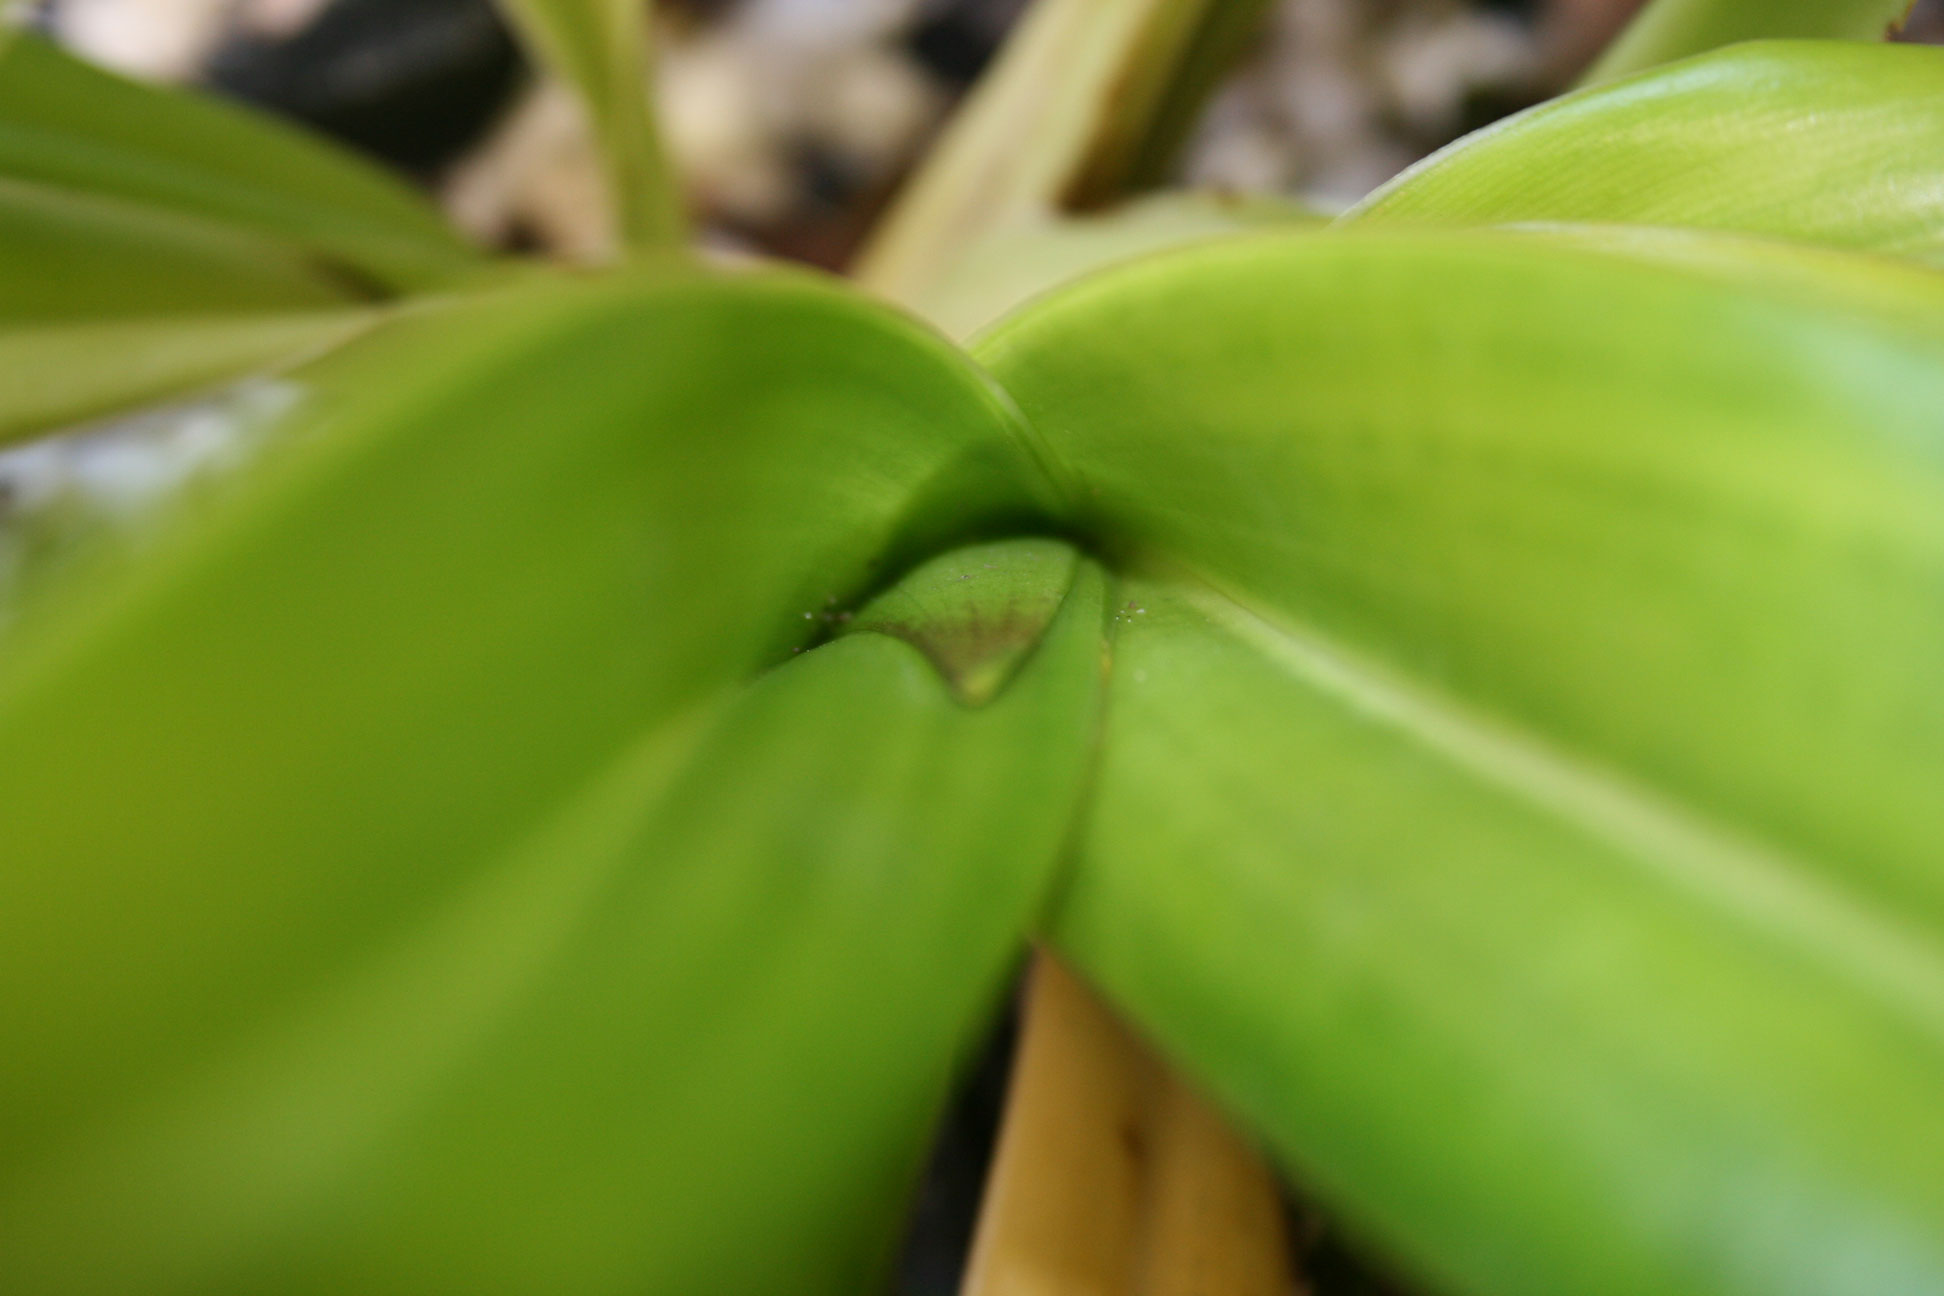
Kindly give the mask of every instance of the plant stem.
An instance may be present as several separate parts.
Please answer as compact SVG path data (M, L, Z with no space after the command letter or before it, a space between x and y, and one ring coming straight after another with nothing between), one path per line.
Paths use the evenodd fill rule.
M1213 82L1214 54L1232 50L1262 12L1265 0L1039 0L879 229L856 269L859 281L894 299L911 304L957 260L989 235L1117 195L1131 174L1159 171L1153 141L1179 142L1185 122Z
M1018 1292L1082 1291L1107 1296L1186 1296L1214 1291L1233 1296L1282 1296L1295 1289L1276 1183L1256 1154L1230 1131L1223 1119L1180 1082L1085 986L1048 954L1040 954L1030 975L1021 1038L1001 1135L961 1296L998 1296Z
M653 105L651 39L646 0L502 0L537 57L578 91L600 150L617 230L625 248L636 254L679 246L687 235L678 185L671 173Z

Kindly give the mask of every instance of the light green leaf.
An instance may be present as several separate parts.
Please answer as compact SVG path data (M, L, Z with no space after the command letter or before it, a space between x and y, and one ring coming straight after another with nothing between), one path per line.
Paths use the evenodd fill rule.
M39 324L0 330L0 444L149 402L181 395L233 378L294 362L347 339L375 318L369 311L347 310L295 315L187 317L60 324Z
M1381 188L1343 218L1355 224L1489 224L1531 221L1587 221L1669 225L1779 236L1944 263L1944 50L1928 47L1776 42L1739 46L1607 87L1568 95L1468 136Z
M1019 678L990 707L967 709L913 649L878 634L858 634L807 654L730 698L674 718L615 755L403 934L312 1000L74 1151L11 1185L0 1220L15 1290L53 1291L83 1275L91 1291L478 1292L868 1291L883 1271L934 1114L959 1056L1041 902L1086 767L1099 688L1102 578L1057 546L1027 546L1025 585L1065 609ZM1019 563L981 549L981 573L1014 576Z
M200 513L152 541L124 567L51 597L0 657L0 793L8 846L0 869L0 1220L27 1220L45 1167L86 1162L89 1133L195 1095L199 1079L248 1042L325 1001L485 881L527 839L566 816L629 751L805 642L832 599L849 600L890 574L887 566L977 526L1040 510L1009 416L985 380L928 333L807 279L697 275L535 287L416 311L285 379L309 395L271 454ZM363 1091L322 1082L313 1117L283 1128L264 1173L340 1192L356 1169L334 1158L332 1104ZM147 1217L77 1214L81 1233L31 1226L0 1242L18 1290L30 1252L43 1289L60 1290L65 1263L92 1237L89 1262L113 1268L112 1229ZM150 1233L120 1278L144 1283L142 1256L215 1284L232 1242L272 1243L296 1218L275 1210L211 1244ZM150 1166L219 1221L252 1187L191 1160ZM543 1208L523 1216L536 1266L588 1241ZM644 1226L638 1211L586 1225L633 1248ZM427 1253L469 1244L456 1234L384 1234ZM257 1134L233 1127L234 1143L169 1145L219 1159ZM427 1290L403 1252L382 1281ZM644 1260L592 1255L580 1263L617 1276ZM890 730L940 733L936 706ZM548 1123L536 1108L529 1152L542 1153ZM248 1286L259 1276L225 1267L220 1280Z
M1713 1293L1925 1291L1944 1282L1943 1110L1917 1094L1944 1091L1944 704L1933 671L1944 649L1944 316L1880 308L1889 263L1865 262L1855 291L1832 253L1773 291L1709 269L1508 234L1340 234L1230 241L1103 276L1024 313L980 349L1047 444L1084 528L1130 560L1183 570L1236 605L1209 631L1211 592L1175 634L1137 637L1154 608L1123 606L1103 789L1062 938L1072 953L1272 1137L1288 1163L1421 1269L1463 1291ZM1905 268L1911 295L1937 290L1930 272Z
M617 225L625 244L637 251L679 245L684 235L681 192L668 163L653 109L650 82L648 6L637 0L503 0L503 6L542 60L578 91L600 149Z
M1589 85L1610 81L1662 64L1740 42L1777 38L1815 38L1865 41L1881 39L1910 9L1914 0L1766 0L1754 5L1742 0L1652 0L1607 49L1584 79Z
M88 67L29 34L0 47L0 179L127 210L193 219L197 224L226 229L242 244L278 243L320 275L392 292L450 282L471 273L480 260L421 198L377 168L301 131L208 98L132 83Z
M1142 199L1103 214L1029 222L991 233L941 270L936 282L912 300L911 307L955 338L971 337L1026 301L1079 276L1155 252L1271 226L1317 224L1325 219L1295 204L1281 200L1179 192Z
M1944 1163L1944 946L1787 861L1724 839L1597 767L1577 764L1331 642L1268 622L1190 581L1126 587L1107 734L1081 862L1053 927L1053 939L1279 1149L1301 1183L1434 1291L1601 1296L1877 1296L1935 1291L1944 1269L1937 1166Z
M846 613L843 623L850 631L869 631L907 642L925 654L963 702L982 706L1001 691L1036 649L1067 593L1077 555L1061 541L1024 539L968 546L926 563L851 617Z

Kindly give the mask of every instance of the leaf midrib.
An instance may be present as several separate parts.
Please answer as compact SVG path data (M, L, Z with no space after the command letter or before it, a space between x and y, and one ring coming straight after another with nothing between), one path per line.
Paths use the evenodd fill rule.
M1201 572L1170 563L1165 572L1186 603L1308 685L1502 791L1604 842L1709 908L1784 948L1814 950L1849 979L1892 1004L1929 1032L1944 1034L1944 957L1918 925L1829 881L1814 860L1753 836L1736 825L1673 802L1661 791L1449 696L1427 688L1328 636L1265 613Z

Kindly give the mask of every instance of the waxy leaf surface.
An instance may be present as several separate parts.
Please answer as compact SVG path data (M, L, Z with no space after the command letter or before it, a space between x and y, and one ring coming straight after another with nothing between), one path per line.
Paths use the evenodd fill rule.
M1495 224L1538 221L1582 221L1680 226L1774 236L1944 262L1944 49L1922 46L1775 41L1737 46L1607 86L1564 96L1465 137L1380 189L1343 218L1355 224Z
M1531 236L1332 234L1233 241L1112 273L1027 310L980 348L1045 443L1082 527L1163 585L1122 600L1100 796L1056 940L1266 1134L1298 1173L1431 1278L1475 1292L1852 1293L1929 1290L1944 1282L1944 1115L1924 1096L1944 1089L1944 867L1935 789L1944 785L1944 708L1933 678L1944 644L1944 319L1882 308L1884 262L1859 263L1855 290L1831 253L1774 291L1720 271Z
M743 681L813 640L826 612L963 530L1040 510L1031 466L987 381L925 332L804 278L675 276L515 290L399 317L288 379L304 400L257 465L128 560L44 601L0 656L0 792L8 810L0 911L0 1241L13 1291L552 1290L638 1290L740 1254L758 1289L799 1262L801 1286L841 1290L882 1247L884 1222L951 1056L1032 908L1070 804L1099 662L1098 577L1072 614L1082 652L1031 666L988 711L972 717L911 647L870 635L819 651L745 695ZM853 1032L856 1050L823 1054L818 1023ZM739 1247L750 1210L771 1221L764 1250Z

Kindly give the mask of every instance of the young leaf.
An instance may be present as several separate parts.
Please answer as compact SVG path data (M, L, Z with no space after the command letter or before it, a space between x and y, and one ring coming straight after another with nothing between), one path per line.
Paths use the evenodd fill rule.
M1854 292L1833 253L1773 292L1713 270L1508 235L1353 235L1232 240L1104 276L1024 312L980 349L1044 439L1085 527L1132 560L1180 567L1237 605L1215 629L1189 628L1117 651L1105 787L1062 942L1272 1136L1288 1161L1431 1275L1463 1290L1711 1293L1924 1291L1944 1281L1944 1203L1935 1192L1944 1118L1924 1094L1944 1089L1944 875L1935 789L1944 784L1944 704L1930 679L1944 634L1944 314L1878 309L1889 263L1867 262ZM1119 615L1129 635L1157 613L1136 595ZM1903 269L1914 293L1944 291L1927 270ZM1153 711L1130 700L1165 670Z
M147 402L181 395L233 378L302 359L345 340L374 320L371 311L347 310L295 315L233 315L37 325L0 330L0 445Z
M819 612L963 529L1038 511L1033 466L989 383L926 332L804 278L664 276L522 288L404 314L286 380L308 397L269 453L218 501L159 536L128 564L48 599L0 657L0 768L8 842L0 880L0 1055L0 1172L13 1221L51 1159L82 1155L87 1131L193 1089L199 1071L319 998L451 904L638 743L812 636ZM4 1242L11 1282L32 1225Z
M1615 80L1655 66L1739 42L1778 38L1815 38L1863 41L1881 39L1910 9L1914 0L1766 0L1753 6L1741 0L1652 0L1605 52L1583 80L1587 85Z
M626 245L638 251L680 244L684 231L680 190L669 168L653 110L649 80L647 5L640 0L504 0L504 7L543 60L579 92L601 151L617 225Z
M1053 540L1020 539L965 547L927 562L843 623L853 632L869 631L905 641L927 656L960 699L973 706L984 705L1000 692L1036 649L1068 591L1077 556L1069 545Z
M312 263L315 272L395 291L446 283L470 273L479 262L425 202L397 181L332 145L212 99L132 83L86 66L33 35L23 34L0 48L0 178L92 203L117 205L131 216L149 212L231 229L244 244L274 242Z
M1777 236L1944 262L1944 50L1920 46L1777 42L1742 46L1692 60L1615 85L1561 97L1462 139L1378 190L1343 218L1353 224L1489 224L1529 221L1588 221L1669 225Z

